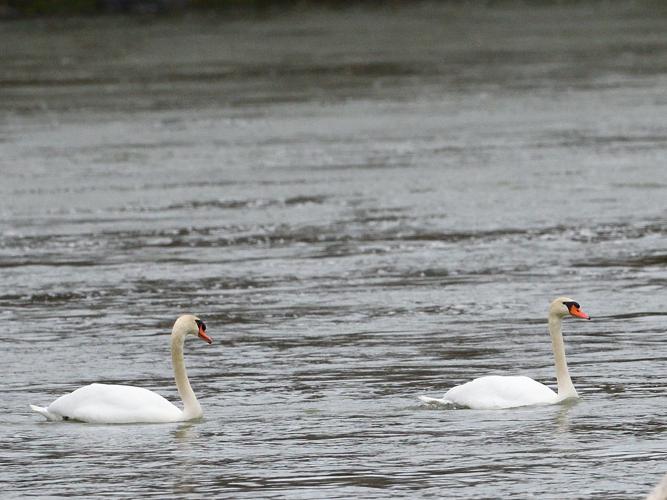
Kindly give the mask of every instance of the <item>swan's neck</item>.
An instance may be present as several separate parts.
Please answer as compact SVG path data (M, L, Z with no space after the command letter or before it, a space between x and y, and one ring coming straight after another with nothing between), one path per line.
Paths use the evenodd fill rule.
M561 318L555 315L550 315L548 320L549 330L551 337L554 356L558 388L558 398L561 400L573 397L578 397L577 392L571 380L568 369L565 354L565 350L561 326Z
M186 371L183 352L184 342L184 337L181 335L176 335L172 334L171 341L172 362L173 366L175 381L179 394L183 402L183 412L184 420L188 420L201 417L203 412L191 387Z

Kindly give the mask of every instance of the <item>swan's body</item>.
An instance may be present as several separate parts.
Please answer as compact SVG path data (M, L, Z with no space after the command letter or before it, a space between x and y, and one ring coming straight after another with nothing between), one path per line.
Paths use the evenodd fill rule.
M94 383L80 388L55 400L46 409L31 405L32 409L42 414L50 420L73 420L96 423L112 423L171 422L184 420L183 411L158 394L147 389L131 386L102 384Z
M199 418L204 414L189 383L183 357L184 340L187 335L197 335L209 343L212 342L205 332L206 326L199 318L191 315L183 315L177 319L172 330L171 339L172 360L176 384L183 403L183 411L158 394L146 389L132 386L101 384L94 383L80 388L55 400L46 408L31 405L32 409L50 420L74 420L93 423L156 423L184 421Z
M568 372L561 328L562 317L569 315L586 319L591 319L580 310L578 303L566 297L559 297L552 302L549 309L548 322L554 355L558 388L558 392L528 377L522 376L487 376L478 378L449 390L442 399L430 398L421 395L419 399L426 403L436 403L451 404L468 407L474 409L498 409L534 405L542 405L559 403L564 400L579 397Z

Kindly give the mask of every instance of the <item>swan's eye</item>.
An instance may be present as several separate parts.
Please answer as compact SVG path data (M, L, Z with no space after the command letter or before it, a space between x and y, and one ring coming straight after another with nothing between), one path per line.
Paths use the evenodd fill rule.
M572 301L574 302L565 302L563 303L568 309L569 310L573 307L578 310L580 307L579 303Z
M206 325L201 320L197 319L195 321L199 329L203 331L206 331Z

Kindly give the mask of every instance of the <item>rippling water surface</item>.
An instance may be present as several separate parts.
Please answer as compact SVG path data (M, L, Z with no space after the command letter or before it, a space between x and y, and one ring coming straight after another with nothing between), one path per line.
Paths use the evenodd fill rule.
M667 97L667 15L658 3L574 5L554 7L425 7L298 12L255 19L196 17L151 21L128 19L17 21L1 25L0 218L0 307L2 358L0 477L4 496L11 497L345 498L364 497L509 498L641 498L667 469L667 225ZM177 314L191 311L206 319L214 345L189 341L186 356L191 380L206 414L203 421L183 424L111 426L44 422L28 409L92 381L141 385L176 401L166 337ZM572 404L486 412L421 406L416 395L440 396L450 387L484 374L525 374L554 386L555 377L545 317L549 300L562 293L576 298L595 321L564 323L570 372L582 398Z

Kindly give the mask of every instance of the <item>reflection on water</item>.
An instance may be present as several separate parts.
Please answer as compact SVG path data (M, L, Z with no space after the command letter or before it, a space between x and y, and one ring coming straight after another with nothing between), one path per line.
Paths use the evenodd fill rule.
M194 423L190 422L185 422L180 424L179 424L177 428L173 431L173 435L180 444L186 445L199 437L199 433L197 432L197 428Z
M569 419L570 410L578 404L580 403L580 399L569 399L562 402L558 405L559 410L554 421L558 430L566 435L570 430L570 417Z
M179 423L172 432L175 446L171 453L171 457L165 465L172 470L172 494L177 495L187 495L196 493L197 477L198 469L202 466L196 456L200 449L198 445L200 438L196 423L187 423Z
M2 120L0 124L0 311L5 382L0 475L6 496L135 498L158 495L258 497L639 498L648 492L665 470L665 284L665 99L665 12L634 5L487 6L453 5L296 12L253 21L192 17L157 21L105 19L20 21L3 25ZM176 403L167 336L175 316L192 311L204 318L217 342L208 350L190 346L185 355L190 377L206 416L188 424L108 426L42 422L27 409L91 382L124 383L150 388ZM581 400L547 407L481 411L419 405L417 394L442 394L452 386L486 374L524 374L553 386L555 378L545 316L549 300L563 294L575 297L595 319L576 329L564 327L569 366Z

